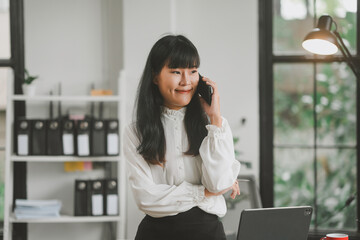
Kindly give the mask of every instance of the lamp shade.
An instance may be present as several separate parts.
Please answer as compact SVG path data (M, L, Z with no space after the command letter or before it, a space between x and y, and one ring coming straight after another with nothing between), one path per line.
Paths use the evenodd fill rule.
M328 55L335 54L338 50L336 37L334 33L330 31L332 22L332 18L328 15L324 15L320 17L317 27L307 34L302 44L303 48L308 51L317 54L324 55Z

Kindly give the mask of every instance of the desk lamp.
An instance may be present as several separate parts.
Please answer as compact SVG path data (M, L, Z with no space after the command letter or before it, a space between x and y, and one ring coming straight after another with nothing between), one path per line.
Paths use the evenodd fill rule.
M327 15L322 15L319 19L317 27L307 34L302 44L304 49L315 54L324 55L331 55L336 53L339 48L344 56L347 63L354 73L357 79L360 80L360 71L359 67L355 62L347 47L345 45L340 35L337 31L337 23L333 20L331 16ZM331 31L331 27L334 22L335 30Z
M336 53L340 49L348 65L354 73L358 81L360 81L360 68L359 64L357 65L353 58L348 49L345 45L340 35L337 31L337 25L330 15L322 15L319 19L317 27L307 34L302 44L304 49L315 54L324 55L331 55ZM350 204L355 198L358 192L356 192L347 199L344 207L340 211L344 208L350 205ZM333 22L335 26L335 30L331 31L332 24ZM357 221L360 228L360 222L358 218Z

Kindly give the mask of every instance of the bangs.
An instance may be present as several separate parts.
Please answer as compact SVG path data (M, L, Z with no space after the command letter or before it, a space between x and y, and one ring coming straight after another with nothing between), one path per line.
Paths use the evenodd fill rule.
M172 49L170 53L166 62L167 62L167 66L170 68L198 68L200 65L200 60L199 55L196 49L193 45L183 41L178 41Z

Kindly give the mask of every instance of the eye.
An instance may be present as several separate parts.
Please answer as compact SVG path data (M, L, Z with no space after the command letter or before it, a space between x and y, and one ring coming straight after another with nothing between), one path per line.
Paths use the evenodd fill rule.
M180 74L180 71L173 71L170 73L179 74Z
M197 73L197 70L194 70L191 72L192 74Z

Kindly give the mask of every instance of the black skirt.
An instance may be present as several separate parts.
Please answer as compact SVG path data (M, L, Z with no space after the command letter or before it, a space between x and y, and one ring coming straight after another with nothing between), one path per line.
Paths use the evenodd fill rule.
M147 215L145 217L139 225L135 240L189 240L193 239L200 240L226 240L223 226L216 215L210 214L205 212L197 207L195 207L187 211L174 216L170 216L159 218L154 218Z

